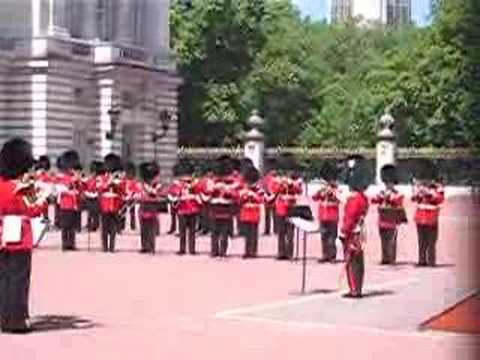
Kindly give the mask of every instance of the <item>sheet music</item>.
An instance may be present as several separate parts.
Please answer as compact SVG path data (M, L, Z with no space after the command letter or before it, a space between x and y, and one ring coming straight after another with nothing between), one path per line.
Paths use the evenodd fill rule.
M32 229L33 245L37 245L40 240L41 235L47 226L47 223L44 222L42 217L37 217L32 219L31 220Z
M301 230L305 232L310 233L318 232L319 230L319 226L315 221L311 221L307 220L297 217L291 217L293 218L289 218L289 220L293 225L297 227Z

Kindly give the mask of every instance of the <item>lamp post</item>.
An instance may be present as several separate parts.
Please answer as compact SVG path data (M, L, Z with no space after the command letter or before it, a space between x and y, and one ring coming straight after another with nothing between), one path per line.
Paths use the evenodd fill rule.
M173 117L173 113L166 109L164 109L159 113L158 118L161 124L162 133L158 134L156 128L152 134L152 140L154 144L154 157L155 163L157 160L157 142L165 137L169 129L170 125L170 121L171 121Z
M108 111L108 114L110 118L110 129L111 130L106 133L106 138L109 140L113 140L115 136L116 130L121 112L121 111L117 105L113 105Z

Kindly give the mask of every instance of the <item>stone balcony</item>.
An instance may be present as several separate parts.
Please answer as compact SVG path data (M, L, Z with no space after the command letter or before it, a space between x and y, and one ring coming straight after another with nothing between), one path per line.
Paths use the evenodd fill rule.
M0 52L22 57L24 58L43 59L48 57L69 58L76 58L92 62L99 65L116 64L121 64L153 68L165 71L176 71L175 58L171 52L165 49L152 52L140 47L118 44L110 42L92 41L70 38L41 37L30 39L4 38L0 37Z

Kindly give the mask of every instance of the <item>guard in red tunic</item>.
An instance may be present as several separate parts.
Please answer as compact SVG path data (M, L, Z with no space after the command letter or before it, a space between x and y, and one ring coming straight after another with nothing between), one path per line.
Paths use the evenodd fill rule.
M216 169L216 174L217 178L210 195L210 208L211 220L213 227L211 237L211 257L225 257L227 253L233 213L233 206L236 202L238 193L234 190L235 184L229 182L230 179L228 177L231 173L231 166L227 160L220 160L218 163Z
M275 209L278 223L278 249L277 260L289 260L293 258L294 248L294 225L289 220L289 212L293 209L297 202L297 197L303 192L298 182L289 177L284 177L279 182L278 188L275 189L276 197Z
M170 228L167 234L175 234L177 230L178 210L178 202L182 186L182 182L180 178L178 178L182 176L183 168L183 164L179 163L174 165L173 171L175 178L173 182L168 186L167 197L168 202L169 206L170 220Z
M131 232L136 230L136 216L137 218L136 209L134 203L141 193L141 184L137 177L137 170L135 164L132 162L127 162L125 169L125 179L126 201L130 204L129 209L129 223ZM124 229L126 222L125 220L122 225ZM126 220L126 216L123 218Z
M156 238L159 219L161 195L159 187L156 186L155 181L160 172L160 170L157 164L153 162L148 162L140 165L140 176L142 180L140 197L139 202L140 202L139 213L141 237L141 252L154 254L156 246L155 242Z
M55 198L53 195L54 182L55 178L51 171L51 165L49 157L45 155L41 155L35 165L35 175L36 185L41 188L44 193L50 194L48 201L49 204L55 204ZM47 207L43 215L45 221L49 222L49 208Z
M214 173L211 168L207 168L206 173L200 178L198 186L200 190L200 196L202 203L202 207L201 212L199 218L199 228L202 235L206 235L211 232L212 224L210 223L209 208L209 201L210 199L208 194L210 193L215 183L215 177Z
M276 194L274 190L275 185L274 184L277 179L277 174L276 170L270 170L264 177L262 180L262 185L264 193L264 218L265 226L264 235L270 235L273 221L273 232L277 234L277 226L275 216L275 208Z
M30 179L24 178L34 162L31 145L18 137L5 143L0 153L0 327L2 332L9 333L25 333L29 331L27 320L29 316L29 293L33 242L31 218L40 216L47 206L46 195L35 193L35 189Z
M319 262L335 262L337 254L336 241L338 234L339 211L340 197L339 199L340 192L337 181L336 167L325 165L322 169L322 177L324 182L317 193L313 195L313 200L319 202L318 211L318 217L321 225L320 232L321 230L322 249L323 255Z
M438 237L440 206L445 200L444 189L442 185L434 180L437 176L437 171L433 164L429 162L422 165L422 169L418 173L418 182L415 186L412 201L417 202L417 207L414 220L417 226L419 255L418 266L436 266L436 244Z
M100 212L98 194L100 188L102 183L102 176L104 173L104 167L103 162L97 161L93 161L90 166L90 176L86 179L84 195L87 211L87 228L89 232L93 232L97 231L100 226Z
M79 166L78 155L75 151L67 151L61 155L64 160L62 172L57 177L58 192L57 199L59 205L60 217L60 224L62 239L62 251L76 251L75 236L78 224L78 216L80 209L80 199L81 193L80 178L77 170Z
M366 240L365 235L365 219L369 205L368 199L365 193L370 183L370 178L365 160L356 157L351 166L348 177L348 183L351 194L349 196L345 205L342 224L341 225L340 239L344 245L344 254L347 277L350 293L345 296L349 297L358 298L362 296L362 291L364 276L364 245Z
M253 258L257 256L258 248L258 236L261 207L264 195L260 185L257 183L259 179L258 171L253 167L244 170L244 177L247 184L239 193L240 213L240 220L243 225L243 229L245 240L245 247L244 258Z
M186 253L187 241L188 238L188 250L191 255L196 255L196 232L197 220L201 210L202 204L200 196L200 188L197 180L193 179L187 175L181 178L182 183L180 193L178 200L179 232L180 230L180 245L178 253L179 255L183 255Z
M381 170L381 178L386 187L375 196L371 200L372 204L378 205L378 216L379 234L381 239L382 255L381 265L395 264L396 260L397 240L398 229L399 225L406 222L405 210L403 204L404 197L395 187L398 181L397 171L395 165L386 165Z
M124 188L123 179L121 175L122 167L121 160L117 155L109 154L104 158L105 168L108 175L101 187L99 196L102 228L102 243L104 252L114 252L116 236L120 229L120 212L124 203Z

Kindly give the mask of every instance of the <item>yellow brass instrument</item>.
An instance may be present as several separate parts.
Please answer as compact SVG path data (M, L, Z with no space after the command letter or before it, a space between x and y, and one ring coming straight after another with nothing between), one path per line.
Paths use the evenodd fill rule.
M35 185L35 177L34 173L26 173L17 181L15 189L15 193L21 193L24 201L27 206L39 205L46 202L48 195L41 193L39 188Z

